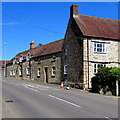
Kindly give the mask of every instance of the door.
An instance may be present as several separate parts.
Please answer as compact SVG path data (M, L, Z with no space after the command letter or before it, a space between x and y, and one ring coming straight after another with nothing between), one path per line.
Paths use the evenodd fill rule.
M48 83L48 69L49 68L45 67L45 72L44 79L44 83Z

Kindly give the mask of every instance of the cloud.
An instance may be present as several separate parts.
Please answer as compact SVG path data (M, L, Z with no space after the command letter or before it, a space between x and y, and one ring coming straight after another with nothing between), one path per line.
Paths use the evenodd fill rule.
M16 25L22 25L26 23L18 22L9 22L7 23L0 23L0 26L4 25L3 26Z

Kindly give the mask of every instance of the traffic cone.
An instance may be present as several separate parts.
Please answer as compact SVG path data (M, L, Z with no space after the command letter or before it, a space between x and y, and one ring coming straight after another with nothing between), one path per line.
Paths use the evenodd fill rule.
M64 89L63 81L62 83L61 81L61 85L60 89Z

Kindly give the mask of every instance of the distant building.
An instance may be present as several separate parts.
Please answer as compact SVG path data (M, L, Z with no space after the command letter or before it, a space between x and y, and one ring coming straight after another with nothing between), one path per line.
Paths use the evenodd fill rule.
M13 58L9 64L7 64L7 76L10 77L15 77L24 79L28 79L35 80L40 82L49 83L60 83L61 79L61 62L63 39L43 45L37 46L39 47L34 47L34 42L33 40L30 44L30 49L19 53Z
M6 74L6 64L10 61L8 60L0 60L0 76L5 76Z

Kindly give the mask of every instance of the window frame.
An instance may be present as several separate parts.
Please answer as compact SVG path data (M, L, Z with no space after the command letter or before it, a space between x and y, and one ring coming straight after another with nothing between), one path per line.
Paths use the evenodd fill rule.
M37 68L37 76L40 77L41 75L41 68Z
M30 75L30 67L28 67L30 66L26 67L26 75Z
M105 67L106 67L106 64L102 63L94 63L93 70L93 71L95 75L98 71L99 67L102 67L102 66ZM100 66L98 67L99 64Z
M68 65L64 65L64 75L67 75L68 73Z
M103 42L94 42L93 47L94 54L95 53L106 53L106 44Z
M56 76L56 67L54 65L52 68L52 76Z

